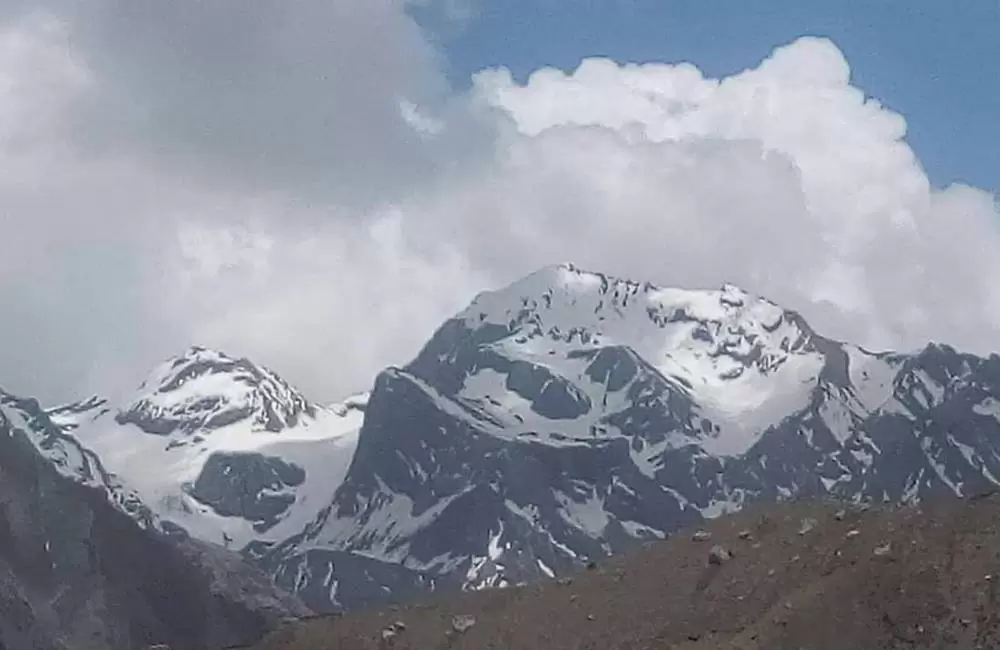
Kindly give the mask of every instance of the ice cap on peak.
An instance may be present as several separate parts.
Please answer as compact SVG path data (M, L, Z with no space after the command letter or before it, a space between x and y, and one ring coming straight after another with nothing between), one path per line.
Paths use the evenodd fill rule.
M131 422L149 433L165 434L178 430L192 430L222 426L250 418L258 428L275 431L294 425L303 414L313 415L316 409L298 392L273 372L244 358L236 359L218 351L199 346L192 346L182 353L159 364L141 385L135 398L116 416L120 423Z
M544 267L500 289L480 293L459 317L470 323L491 323L509 325L529 319L535 322L543 312L546 326L583 328L598 327L604 330L607 320L643 322L677 318L718 322L740 319L745 315L771 322L779 319L785 310L768 300L757 296L731 283L724 283L721 289L707 290L676 289L584 269L572 263L562 263Z

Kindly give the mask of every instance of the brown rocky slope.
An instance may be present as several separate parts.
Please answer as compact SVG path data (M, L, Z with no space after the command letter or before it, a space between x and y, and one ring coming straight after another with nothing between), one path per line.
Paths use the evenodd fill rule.
M288 623L252 647L256 650L396 649L513 650L779 649L1000 648L1000 495L989 495L965 501L946 500L912 508L859 509L824 503L790 503L752 509L711 522L701 535L691 529L568 579L508 589L479 592L398 609L318 618ZM720 548L733 555L716 563L709 557Z

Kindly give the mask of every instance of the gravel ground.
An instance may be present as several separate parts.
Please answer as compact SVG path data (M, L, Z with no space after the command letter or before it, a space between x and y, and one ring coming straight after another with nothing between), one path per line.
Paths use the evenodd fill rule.
M254 650L556 650L739 649L743 650L1000 648L1000 496L986 496L969 501L943 501L918 508L858 510L825 503L791 503L752 509L711 522L702 529L710 538L691 529L572 577L523 587L472 593L391 610L290 621L255 646Z

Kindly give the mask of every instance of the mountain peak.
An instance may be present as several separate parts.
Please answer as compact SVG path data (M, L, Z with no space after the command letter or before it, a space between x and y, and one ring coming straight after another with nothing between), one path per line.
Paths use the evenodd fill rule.
M542 286L557 289L584 291L595 288L604 293L627 287L639 287L645 292L669 290L666 286L647 281L638 281L630 278L584 268L571 262L566 262L545 266L523 277L500 291L505 292L509 290ZM686 293L718 293L732 296L753 297L748 291L734 283L724 281L717 290L703 289L686 289Z
M604 292L613 291L616 287L633 286L642 286L651 289L659 288L650 283L642 283L623 277L619 277L602 272L585 269L572 263L562 263L543 267L515 282L503 291L515 289L526 289L543 287L555 290L563 290L581 292L595 290Z
M137 397L115 417L118 422L135 424L148 433L168 435L176 431L189 433L198 429L214 429L250 419L255 429L276 432L296 424L302 415L314 416L315 408L302 395L273 372L244 358L234 358L222 352L201 346L192 346L182 353L161 363L140 386Z
M695 290L667 288L653 284L586 270L569 263L544 267L504 288L479 294L458 318L473 328L486 324L505 326L511 333L519 332L530 338L542 336L569 343L576 337L586 344L600 345L603 339L634 347L643 355L650 344L655 344L660 352L672 345L671 331L680 331L706 339L709 333L728 335L739 329L750 336L776 333L784 325L792 339L785 344L790 345L801 336L799 319L773 302L754 295L732 284L725 284L718 290Z
M510 410L495 396L521 385L521 396L535 413L517 413L523 422L541 413L560 413L559 431L564 431L569 413L597 413L629 392L645 390L638 384L619 385L614 391L607 382L609 367L617 364L636 382L641 374L668 394L681 394L698 405L697 416L713 423L713 434L705 434L716 452L730 454L741 452L790 411L805 407L826 366L828 354L840 354L837 345L817 335L797 314L728 283L717 290L674 289L582 269L570 263L545 267L505 287L478 295L466 309L441 329L408 369L420 377L440 384L444 393L480 404L483 411ZM589 422L581 430L584 438L596 422ZM566 388L556 400L557 384ZM544 389L544 397L526 384ZM623 369L644 367L643 373Z

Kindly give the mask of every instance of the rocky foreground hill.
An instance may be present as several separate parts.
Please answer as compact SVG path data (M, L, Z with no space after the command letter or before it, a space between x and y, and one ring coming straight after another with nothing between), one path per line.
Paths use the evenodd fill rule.
M729 515L566 577L526 586L490 590L379 611L321 617L287 624L254 646L252 650L438 650L680 650L787 650L980 649L1000 647L1000 496L986 495L978 498L930 500L919 507L865 509L818 502L801 502L750 508L739 514Z

